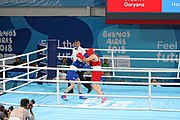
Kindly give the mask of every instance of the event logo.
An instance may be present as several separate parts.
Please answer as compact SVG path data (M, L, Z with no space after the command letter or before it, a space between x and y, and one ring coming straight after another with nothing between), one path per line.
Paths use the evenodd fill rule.
M16 36L17 34L15 30L3 31L5 30L0 30L0 59L12 56L16 55L12 53L13 51L13 40ZM6 60L6 64L12 63L11 61L13 60L8 60L7 62ZM1 65L3 63L1 62L0 62Z
M130 31L120 31L116 29L108 31L107 30L103 31L102 36L104 40L105 38L106 45L108 45L107 48L108 46L108 51L106 52L111 53L112 48L114 51L115 49L114 53L118 52L119 53L125 54L126 53L125 48L126 50L126 46L127 38L128 40L131 36L131 35Z
M145 6L145 0L124 0L124 7L137 8L144 8Z
M13 37L17 36L16 35L16 31L15 30L9 31L1 31L0 29L0 51L3 52L12 52L13 48L12 49Z

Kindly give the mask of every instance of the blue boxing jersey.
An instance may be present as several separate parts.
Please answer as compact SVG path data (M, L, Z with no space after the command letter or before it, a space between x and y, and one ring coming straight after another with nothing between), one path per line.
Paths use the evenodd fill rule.
M78 68L83 68L83 67L85 63L84 62L80 62L78 59L72 63L72 65Z
M79 79L79 77L76 71L78 67L79 68L83 68L83 67L85 63L84 62L80 62L77 58L76 62L75 60L70 67L70 70L67 71L67 79L70 80L75 81L78 77ZM74 71L74 69L75 69L75 70Z
M85 62L81 62L77 59L78 60L74 61L70 67L70 70L67 71L67 79L70 80L74 81L75 80L78 78L79 78L79 77L76 71L79 70L76 68L88 68L88 66Z

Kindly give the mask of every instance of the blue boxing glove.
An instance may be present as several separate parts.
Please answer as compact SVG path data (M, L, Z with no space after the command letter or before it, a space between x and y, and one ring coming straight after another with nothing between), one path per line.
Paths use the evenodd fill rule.
M87 53L84 53L84 57L87 58L89 57Z

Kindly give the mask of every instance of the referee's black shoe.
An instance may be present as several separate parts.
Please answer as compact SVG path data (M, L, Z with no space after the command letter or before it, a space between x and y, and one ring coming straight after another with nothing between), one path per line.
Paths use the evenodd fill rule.
M88 90L87 93L90 93L93 89L92 85Z

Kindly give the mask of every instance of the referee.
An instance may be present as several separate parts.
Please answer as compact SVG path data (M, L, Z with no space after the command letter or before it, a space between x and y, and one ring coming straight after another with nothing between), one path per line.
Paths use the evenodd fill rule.
M76 54L80 52L81 53L84 55L86 52L80 45L81 44L79 39L76 39L74 42L74 46L75 46L73 50L72 56L73 58L73 62L77 60L75 59L77 59ZM87 93L90 93L92 90L93 89L91 85L89 84L91 83L82 83L82 85L86 87L88 89ZM84 71L77 71L77 73L81 81L85 81L84 76L83 78ZM69 93L73 93L73 88L70 92L69 90ZM68 86L70 86L70 83L68 83Z

